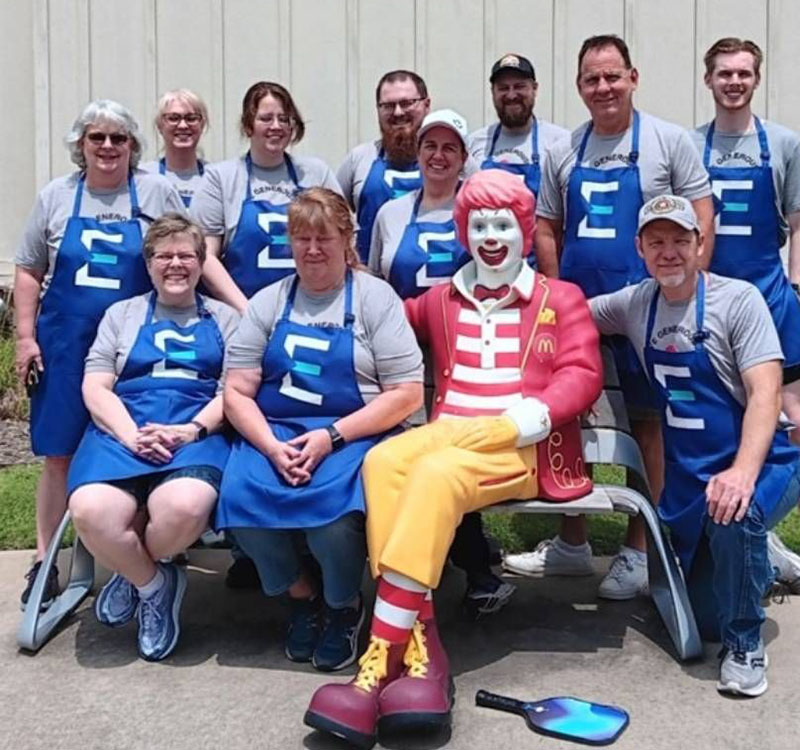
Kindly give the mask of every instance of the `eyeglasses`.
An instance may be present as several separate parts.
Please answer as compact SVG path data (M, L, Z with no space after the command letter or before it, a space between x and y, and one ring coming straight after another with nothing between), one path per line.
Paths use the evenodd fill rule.
M382 114L392 114L395 110L396 106L400 108L402 112L406 112L412 108L418 103L424 100L424 97L417 97L419 98L407 99L403 99L392 102L380 102L376 105Z
M289 127L293 124L293 118L289 115L282 114L278 115L271 114L267 115L256 117L256 120L261 123L271 126L275 123L284 128Z
M151 256L150 260L156 265L162 267L166 267L172 264L173 261L177 260L180 265L185 266L191 265L200 260L196 253L179 253L175 254L169 253L156 253Z
M85 138L93 144L99 146L103 146L108 138L113 146L118 147L127 143L130 137L128 134L120 133L113 133L94 132L85 134Z
M178 125L181 121L185 121L189 125L195 125L200 123L203 119L202 115L195 113L182 114L178 113L164 113L161 118L170 125Z

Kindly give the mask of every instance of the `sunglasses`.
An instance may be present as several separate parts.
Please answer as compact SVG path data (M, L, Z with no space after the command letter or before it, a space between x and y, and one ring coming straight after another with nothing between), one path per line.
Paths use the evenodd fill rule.
M104 145L107 139L111 141L112 146L118 147L127 143L130 137L128 134L118 133L107 134L100 132L93 132L85 135L85 138L93 144L100 146Z
M183 120L189 125L195 125L200 123L203 119L202 115L195 113L184 114L174 113L166 113L162 115L162 119L169 124L174 125L178 125Z

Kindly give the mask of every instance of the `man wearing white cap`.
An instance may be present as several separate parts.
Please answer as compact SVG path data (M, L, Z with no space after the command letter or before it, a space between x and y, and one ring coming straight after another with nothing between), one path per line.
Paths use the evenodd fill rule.
M455 197L461 183L461 174L468 156L466 147L467 123L464 117L451 109L441 109L425 115L417 135L417 160L422 178L422 186L404 196L387 202L379 209L373 229L369 258L370 269L388 281L402 299L416 298L432 286L447 282L471 258L456 238L453 210ZM490 548L483 531L480 513L466 514L458 529L450 553L451 560L466 572L467 586L465 601L468 611L476 616L496 612L508 601L516 588L492 573L490 565ZM426 354L426 394L432 398L433 380L429 359ZM410 420L415 424L425 424L425 413L423 409Z
M529 59L521 55L508 53L493 64L490 76L492 99L499 120L474 132L468 138L468 150L482 169L499 168L520 176L533 194L537 197L541 178L541 162L547 150L558 140L568 137L570 131L534 116L534 108L538 87L534 68Z
M760 602L773 577L767 554L767 532L795 505L800 494L800 453L779 426L783 353L767 305L753 284L700 271L705 241L690 201L666 194L648 201L639 212L636 248L652 277L616 292L591 299L590 307L601 334L626 336L632 344L658 397L666 459L665 487L657 510L667 525L684 573L702 637L724 645L718 690L755 697L766 691L766 658L760 632L765 615Z
M540 272L578 284L588 298L617 290L645 278L648 273L634 249L638 210L646 200L663 193L675 193L691 201L700 218L709 251L713 236L713 207L708 176L686 130L635 109L633 99L639 80L625 41L611 34L586 38L578 55L577 89L592 118L552 147L544 160L537 212L539 219L535 248ZM657 414L650 387L634 353L624 339L614 338L603 341L612 351L633 435L641 448L651 490L658 497L663 481L663 455ZM584 517L563 519L559 535L531 552L506 556L504 567L520 574L593 574L591 549L587 541ZM630 519L626 539L597 592L600 597L619 600L647 593L647 567L644 523L638 517Z

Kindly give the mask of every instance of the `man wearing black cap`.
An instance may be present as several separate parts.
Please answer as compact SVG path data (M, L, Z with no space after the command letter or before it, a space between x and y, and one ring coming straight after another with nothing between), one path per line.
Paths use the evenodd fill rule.
M490 78L492 97L499 121L473 132L468 138L468 150L482 169L499 168L521 176L530 190L537 196L540 182L540 162L551 145L570 134L567 130L551 123L542 121L533 114L538 85L532 63L522 55L506 54L493 65Z

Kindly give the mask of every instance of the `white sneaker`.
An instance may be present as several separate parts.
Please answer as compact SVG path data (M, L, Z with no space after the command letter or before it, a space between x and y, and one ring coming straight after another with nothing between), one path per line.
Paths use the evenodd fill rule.
M505 555L501 566L506 570L523 576L568 575L577 576L594 574L594 569L592 563L592 550L588 543L578 546L567 545L559 538L542 540L532 552Z
M777 582L784 584L792 594L800 594L800 556L788 549L774 531L767 534L767 542L769 563L776 571Z
M727 651L721 663L720 670L720 678L716 688L721 692L756 697L764 693L768 686L766 675L768 661L763 642L760 641L756 651L740 652Z
M647 560L635 550L623 546L612 561L608 572L601 582L598 589L598 597L614 600L628 600L640 595L645 595L649 593Z

